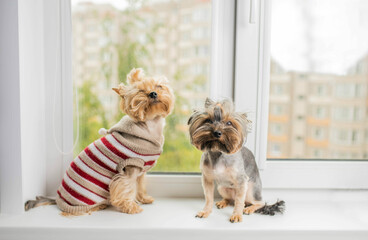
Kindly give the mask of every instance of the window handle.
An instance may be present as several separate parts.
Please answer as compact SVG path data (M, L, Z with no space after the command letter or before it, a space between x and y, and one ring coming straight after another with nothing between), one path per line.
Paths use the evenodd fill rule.
M256 22L256 0L250 0L250 14L249 23L251 24L255 24Z

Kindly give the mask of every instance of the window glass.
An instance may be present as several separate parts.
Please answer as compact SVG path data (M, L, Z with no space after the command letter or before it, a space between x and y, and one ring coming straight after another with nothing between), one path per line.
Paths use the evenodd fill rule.
M99 128L109 128L121 119L123 115L119 109L119 97L111 88L116 86L121 82L125 82L127 73L134 67L142 67L148 75L166 75L175 91L176 99L174 113L166 119L164 151L153 171L198 172L201 153L190 144L188 133L187 121L193 109L203 106L205 97L209 95L209 79L211 38L211 0L179 0L175 1L163 0L139 0L135 1L123 0L72 0L73 56L73 82L79 93L80 125L80 134L78 145L74 153L76 155L92 142L100 137L98 133ZM74 120L78 116L74 113Z
M367 159L368 143L368 76L368 0L278 0L272 2L271 63L271 73L268 143L268 159L275 159L282 158L287 159ZM282 106L288 111L282 111L278 106Z

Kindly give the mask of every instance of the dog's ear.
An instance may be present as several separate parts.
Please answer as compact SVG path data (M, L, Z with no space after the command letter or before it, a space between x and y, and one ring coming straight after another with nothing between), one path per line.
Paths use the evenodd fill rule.
M167 77L163 76L159 76L158 78L157 76L157 80L161 83L164 84L168 84L169 83L169 79L168 81Z
M113 88L111 89L113 90L119 95L122 97L125 95L126 87L123 83L121 83L117 86L119 87Z
M239 116L241 123L242 124L244 133L247 133L251 131L251 126L252 122L248 117L247 113L237 113L238 117Z
M207 108L215 104L215 102L209 98L207 97L205 101L205 108Z
M199 112L196 110L194 110L193 113L188 120L187 124L190 125L195 117L197 116Z
M144 73L142 68L133 68L127 76L127 82L130 84L132 84L138 81L142 81L144 77Z
M234 105L232 100L228 98L227 98L223 100L222 99L221 104L223 109L227 112L233 112L234 110Z

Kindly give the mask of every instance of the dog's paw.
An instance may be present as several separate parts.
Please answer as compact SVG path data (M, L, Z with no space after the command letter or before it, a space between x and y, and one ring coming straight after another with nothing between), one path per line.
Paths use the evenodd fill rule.
M206 211L201 211L197 213L196 218L207 218L210 214L212 212Z
M137 196L137 201L138 201L143 204L150 204L154 202L154 198L153 197L148 195L143 195L145 196Z
M118 208L121 212L131 214L136 214L142 212L143 210L138 204L133 201L125 201L127 202L123 202Z
M233 223L242 222L242 215L239 215L235 214L231 216L229 221Z
M216 202L216 205L218 209L221 209L227 207L229 203L228 200L223 199L223 200Z
M254 205L250 205L252 206L245 207L243 211L243 214L249 215L254 213L257 209Z

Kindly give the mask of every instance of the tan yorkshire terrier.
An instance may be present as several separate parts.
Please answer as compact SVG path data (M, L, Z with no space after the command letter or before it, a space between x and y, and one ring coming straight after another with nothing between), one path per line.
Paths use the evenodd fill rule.
M164 142L163 130L165 122L165 117L171 113L174 103L174 94L165 77L146 77L143 73L143 69L132 69L127 76L128 85L121 84L113 89L121 98L120 109L127 114L115 125L107 131L103 128L99 132L104 136L90 144L73 161L65 174L57 193L56 201L45 197L38 197L34 200L28 201L25 206L26 210L42 205L57 204L63 215L81 215L106 208L110 204L122 212L131 214L140 213L143 209L136 203L149 204L155 200L146 193L144 180L146 172L154 166L161 153Z
M212 211L214 200L214 181L218 186L218 191L223 199L215 204L220 209L234 203L233 215L229 218L231 222L242 222L242 214L251 214L255 212L268 215L273 215L276 213L282 213L284 209L284 201L279 201L272 205L266 205L262 198L262 185L259 172L257 167L253 153L247 148L243 146L251 123L248 119L246 114L235 112L233 104L230 100L226 100L219 102L215 102L207 98L205 104L205 109L202 111L194 111L188 122L191 142L196 148L204 152L201 159L202 183L206 201L204 209L197 213L196 217L203 218L207 218Z

